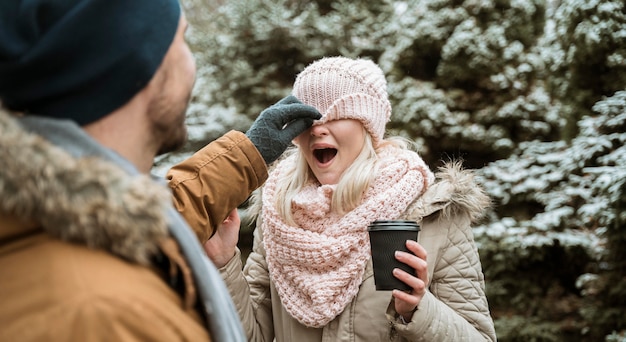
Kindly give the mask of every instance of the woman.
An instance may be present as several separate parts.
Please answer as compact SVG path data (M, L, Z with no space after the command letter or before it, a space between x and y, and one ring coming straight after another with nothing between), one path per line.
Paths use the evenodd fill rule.
M408 142L397 138L384 140L385 125L391 114L384 75L377 65L368 60L334 57L317 60L302 71L295 81L293 94L304 103L316 107L324 116L293 141L297 148L276 164L263 188L253 248L242 271L240 253L236 246L239 228L239 218L235 210L205 245L206 252L220 270L232 295L250 341L390 341L494 341L496 337L484 290L484 279L470 224L481 215L489 200L482 190L473 183L471 174L461 170L458 164L448 165L436 178L418 154L408 149ZM421 226L419 242L407 241L406 246L413 254L396 251L396 258L416 270L413 274L394 269L393 275L411 287L410 291L375 291L367 226L371 221L391 219L416 220Z

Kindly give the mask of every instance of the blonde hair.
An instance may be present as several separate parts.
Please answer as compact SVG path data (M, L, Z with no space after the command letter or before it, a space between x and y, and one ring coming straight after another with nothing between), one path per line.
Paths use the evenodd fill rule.
M399 149L410 149L415 145L407 139L399 137L390 138L381 141L375 150L371 135L365 130L365 140L362 150L352 164L342 174L331 199L331 212L339 214L345 214L358 206L361 202L364 195L377 172L378 164L378 153L384 146L393 146ZM305 186L317 180L300 149L296 147L291 149L287 152L290 156L295 154L296 161L290 169L286 170L285 174L277 181L274 205L279 215L290 225L295 225L292 214L292 200Z

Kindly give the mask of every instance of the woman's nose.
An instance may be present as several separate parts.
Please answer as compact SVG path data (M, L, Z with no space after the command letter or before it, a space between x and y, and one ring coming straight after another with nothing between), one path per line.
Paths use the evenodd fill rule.
M328 134L328 130L326 126L327 125L321 124L317 125L315 125L310 128L310 132L311 136L316 137L324 136Z

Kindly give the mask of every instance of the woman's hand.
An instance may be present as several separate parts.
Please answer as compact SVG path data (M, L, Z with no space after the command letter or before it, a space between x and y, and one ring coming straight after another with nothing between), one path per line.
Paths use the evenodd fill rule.
M238 242L240 226L240 218L237 209L235 209L230 212L228 216L218 227L217 231L209 240L204 243L204 249L208 256L213 262L217 268L221 268L229 262L235 254L236 247Z
M396 259L412 267L417 273L411 274L397 268L393 270L393 275L400 280L410 286L413 290L406 292L399 290L393 290L392 294L395 299L395 309L398 314L402 315L406 322L410 321L413 313L419 304L426 292L426 287L428 283L427 252L417 241L407 240L406 245L409 251L415 254L398 251L396 253Z

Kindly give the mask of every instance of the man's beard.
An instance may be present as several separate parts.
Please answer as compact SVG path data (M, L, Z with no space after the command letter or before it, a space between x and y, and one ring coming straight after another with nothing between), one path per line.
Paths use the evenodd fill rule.
M167 153L175 151L183 147L187 141L187 129L185 121L185 117L189 96L184 101L167 103L166 96L160 96L150 107L149 115L151 119L152 130L154 134L154 139L161 144L157 151L157 155L161 155Z
M180 128L177 134L171 134L172 138L164 141L162 145L158 151L157 149L157 156L160 155L176 151L182 148L186 144L187 140L187 130L185 125L183 124Z

